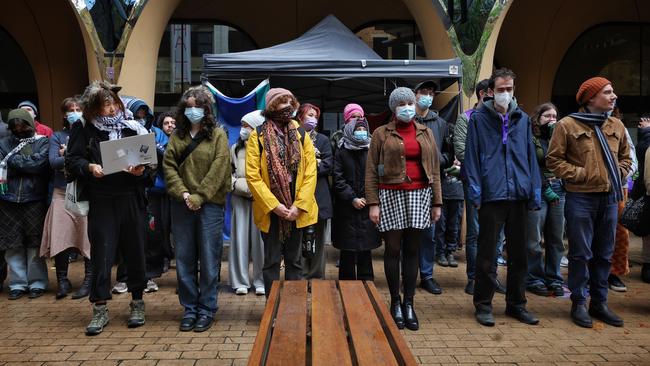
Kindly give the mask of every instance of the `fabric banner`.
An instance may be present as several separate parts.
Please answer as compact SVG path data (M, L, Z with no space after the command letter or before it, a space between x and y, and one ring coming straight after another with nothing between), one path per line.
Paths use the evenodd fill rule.
M245 96L241 98L232 98L227 96L222 93L208 81L204 81L204 85L211 91L215 99L215 115L218 122L223 126L227 133L230 147L238 141L241 124L241 119L245 114L258 109L263 109L265 106L265 97L270 87L269 79L265 79L250 92ZM224 221L224 240L229 240L231 227L231 210L230 195L228 195L226 202Z

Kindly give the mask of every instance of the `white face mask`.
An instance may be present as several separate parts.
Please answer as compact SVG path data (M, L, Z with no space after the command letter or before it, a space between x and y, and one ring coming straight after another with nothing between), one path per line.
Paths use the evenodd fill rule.
M511 101L513 97L511 93L505 92L501 93L495 93L494 96L494 100L496 104L507 110Z
M251 129L242 127L240 130L240 138L244 141L245 141L249 138L251 131Z

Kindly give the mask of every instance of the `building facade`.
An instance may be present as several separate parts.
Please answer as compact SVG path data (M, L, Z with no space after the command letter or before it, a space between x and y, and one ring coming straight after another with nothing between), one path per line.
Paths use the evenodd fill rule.
M90 80L109 79L123 87L123 94L138 96L160 111L173 107L184 87L200 82L201 54L232 52L272 46L295 38L332 13L384 58L437 59L460 57L463 61L464 106L473 103L472 88L476 81L489 76L494 67L510 67L518 76L515 94L523 108L530 112L536 105L551 100L559 106L562 115L577 109L573 99L579 84L588 77L602 75L612 80L619 98L619 106L629 127L635 126L637 118L650 112L650 2L638 0L448 0L317 0L309 1L287 0L248 2L189 0L14 0L0 2L0 44L3 51L0 60L0 109L4 114L21 100L32 99L39 107L39 119L57 129L61 127L59 104L65 97L81 93Z

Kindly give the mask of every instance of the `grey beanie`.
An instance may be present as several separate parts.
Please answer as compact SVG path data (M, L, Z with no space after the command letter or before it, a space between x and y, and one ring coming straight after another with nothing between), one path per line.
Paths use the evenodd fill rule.
M415 103L416 99L414 92L410 88L404 87L399 87L394 89L389 98L389 106L390 110L394 113L397 106L403 101Z
M38 110L35 104L28 100L25 100L19 104L17 108L21 108L24 106L30 107L33 111L35 115L38 115Z

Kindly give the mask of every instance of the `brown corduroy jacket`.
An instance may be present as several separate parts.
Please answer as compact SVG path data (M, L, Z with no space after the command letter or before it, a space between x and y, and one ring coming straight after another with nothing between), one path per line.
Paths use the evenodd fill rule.
M386 125L379 127L373 132L366 165L365 188L367 205L379 205L378 188L379 184L401 184L407 180L406 171L406 162L404 150L403 139L396 130L396 122L392 121ZM432 206L442 206L442 200L438 151L432 132L425 126L415 122L416 129L416 139L420 146L422 163L428 182L432 189Z
M546 160L547 168L553 172L555 176L564 180L566 190L570 192L607 192L611 191L611 186L606 165L596 132L588 125L568 116L559 121L556 126L549 144L549 148ZM632 164L630 156L630 146L627 140L623 123L618 118L610 117L603 124L601 129L604 134L623 180L627 176Z

